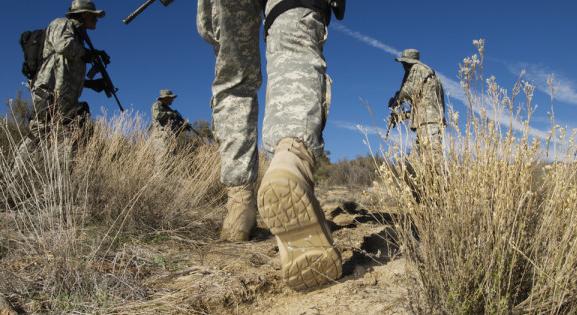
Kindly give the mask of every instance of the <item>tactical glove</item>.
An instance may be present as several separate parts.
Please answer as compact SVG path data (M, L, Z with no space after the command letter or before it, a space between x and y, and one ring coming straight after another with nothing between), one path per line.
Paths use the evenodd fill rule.
M102 62L107 66L110 62L110 57L105 51L101 50L86 50L82 60L87 63L91 63L99 57L101 58Z
M105 81L102 79L95 79L93 80L85 80L84 85L85 88L89 88L99 93L100 92L102 92L105 88Z

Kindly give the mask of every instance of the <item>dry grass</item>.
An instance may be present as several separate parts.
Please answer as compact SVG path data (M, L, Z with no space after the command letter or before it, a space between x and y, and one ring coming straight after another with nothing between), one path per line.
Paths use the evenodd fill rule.
M369 187L378 177L376 170L383 160L379 159L376 159L371 156L360 156L352 160L342 160L335 163L327 163L321 166L321 167L317 172L318 183L329 187L336 186L361 187Z
M403 250L419 271L415 284L421 296L414 296L415 310L421 313L452 314L508 314L512 313L577 314L577 281L574 275L577 265L577 164L575 160L575 135L568 137L563 130L554 129L549 138L544 140L533 137L529 125L532 113L533 85L520 81L516 83L511 94L497 85L495 78L484 80L482 76L483 41L475 41L480 54L464 60L460 73L469 101L469 109L482 108L477 114L469 113L465 126L459 126L457 113L449 113L451 122L446 131L445 141L446 147L444 161L435 161L432 155L408 155L394 147L388 153L390 158L380 169L384 186L394 199L404 218L398 222ZM544 150L550 143L562 148L549 164ZM496 122L495 117L502 118L501 123ZM526 118L521 120L521 112ZM518 126L515 121L522 121Z
M168 235L191 242L214 239L221 216L224 191L218 182L219 168L216 146L203 144L194 151L192 147L174 148L175 153L160 155L139 116L124 115L110 120L101 118L86 128L67 131L66 136L54 129L49 136L41 140L35 152L25 155L17 154L18 143L7 129L3 130L10 145L0 157L0 220L0 291L18 296L23 308L31 312L66 312L71 310L93 312L127 300L143 299L148 293L141 282L151 271L154 259L133 244Z

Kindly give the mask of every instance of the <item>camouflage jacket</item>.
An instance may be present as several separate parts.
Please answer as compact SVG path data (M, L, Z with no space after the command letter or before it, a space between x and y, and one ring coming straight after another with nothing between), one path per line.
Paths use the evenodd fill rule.
M179 131L186 123L185 119L184 119L179 112L171 108L170 106L164 105L160 101L156 101L152 106L152 118L153 122L152 124L153 128L156 128L168 130L175 132Z
M84 83L84 79L86 72L86 64L83 60L86 51L81 40L76 33L76 29L80 27L80 23L74 19L62 18L58 18L50 23L46 31L43 54L44 60L34 83L34 87L42 87L56 95L67 93L67 98L77 100L80 96Z
M431 123L444 124L444 115L445 107L443 86L433 70L423 63L416 63L411 68L408 74L406 73L403 83L399 91L398 100L400 102L407 101L411 103L411 129L415 130L422 125Z

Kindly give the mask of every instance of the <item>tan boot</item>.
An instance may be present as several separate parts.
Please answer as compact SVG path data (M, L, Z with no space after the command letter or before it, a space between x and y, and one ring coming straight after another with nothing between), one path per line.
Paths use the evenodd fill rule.
M240 241L248 241L251 233L256 224L256 202L253 185L249 185L247 186L237 186L228 188L228 200L226 206L228 213L223 223L223 227L221 233L221 240L237 242Z
M17 315L17 313L15 312L10 304L4 297L0 296L0 315Z
M314 160L303 143L295 139L285 137L278 145L270 165L263 178L258 194L258 205L261 216L277 239L281 261L283 277L290 287L297 290L312 288L338 279L342 272L342 264L340 254L333 244L332 238L320 205L314 194L313 171Z

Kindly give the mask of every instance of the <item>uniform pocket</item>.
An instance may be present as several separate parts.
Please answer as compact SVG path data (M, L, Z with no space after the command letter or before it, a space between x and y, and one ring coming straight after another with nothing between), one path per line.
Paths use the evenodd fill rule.
M322 108L322 126L321 130L324 130L328 117L332 100L332 86L333 82L331 77L327 74L325 72L325 78L324 91L323 96L324 98L321 104Z
M326 41L327 37L327 31L323 16L321 13L315 10L305 9L305 12L299 20L298 25L302 32L308 35L313 42L322 44Z
M218 7L219 3L216 2L219 0L198 0L197 16L196 21L197 26L197 30L199 34L204 40L213 45L216 45L218 42L216 31L216 25L218 25Z

